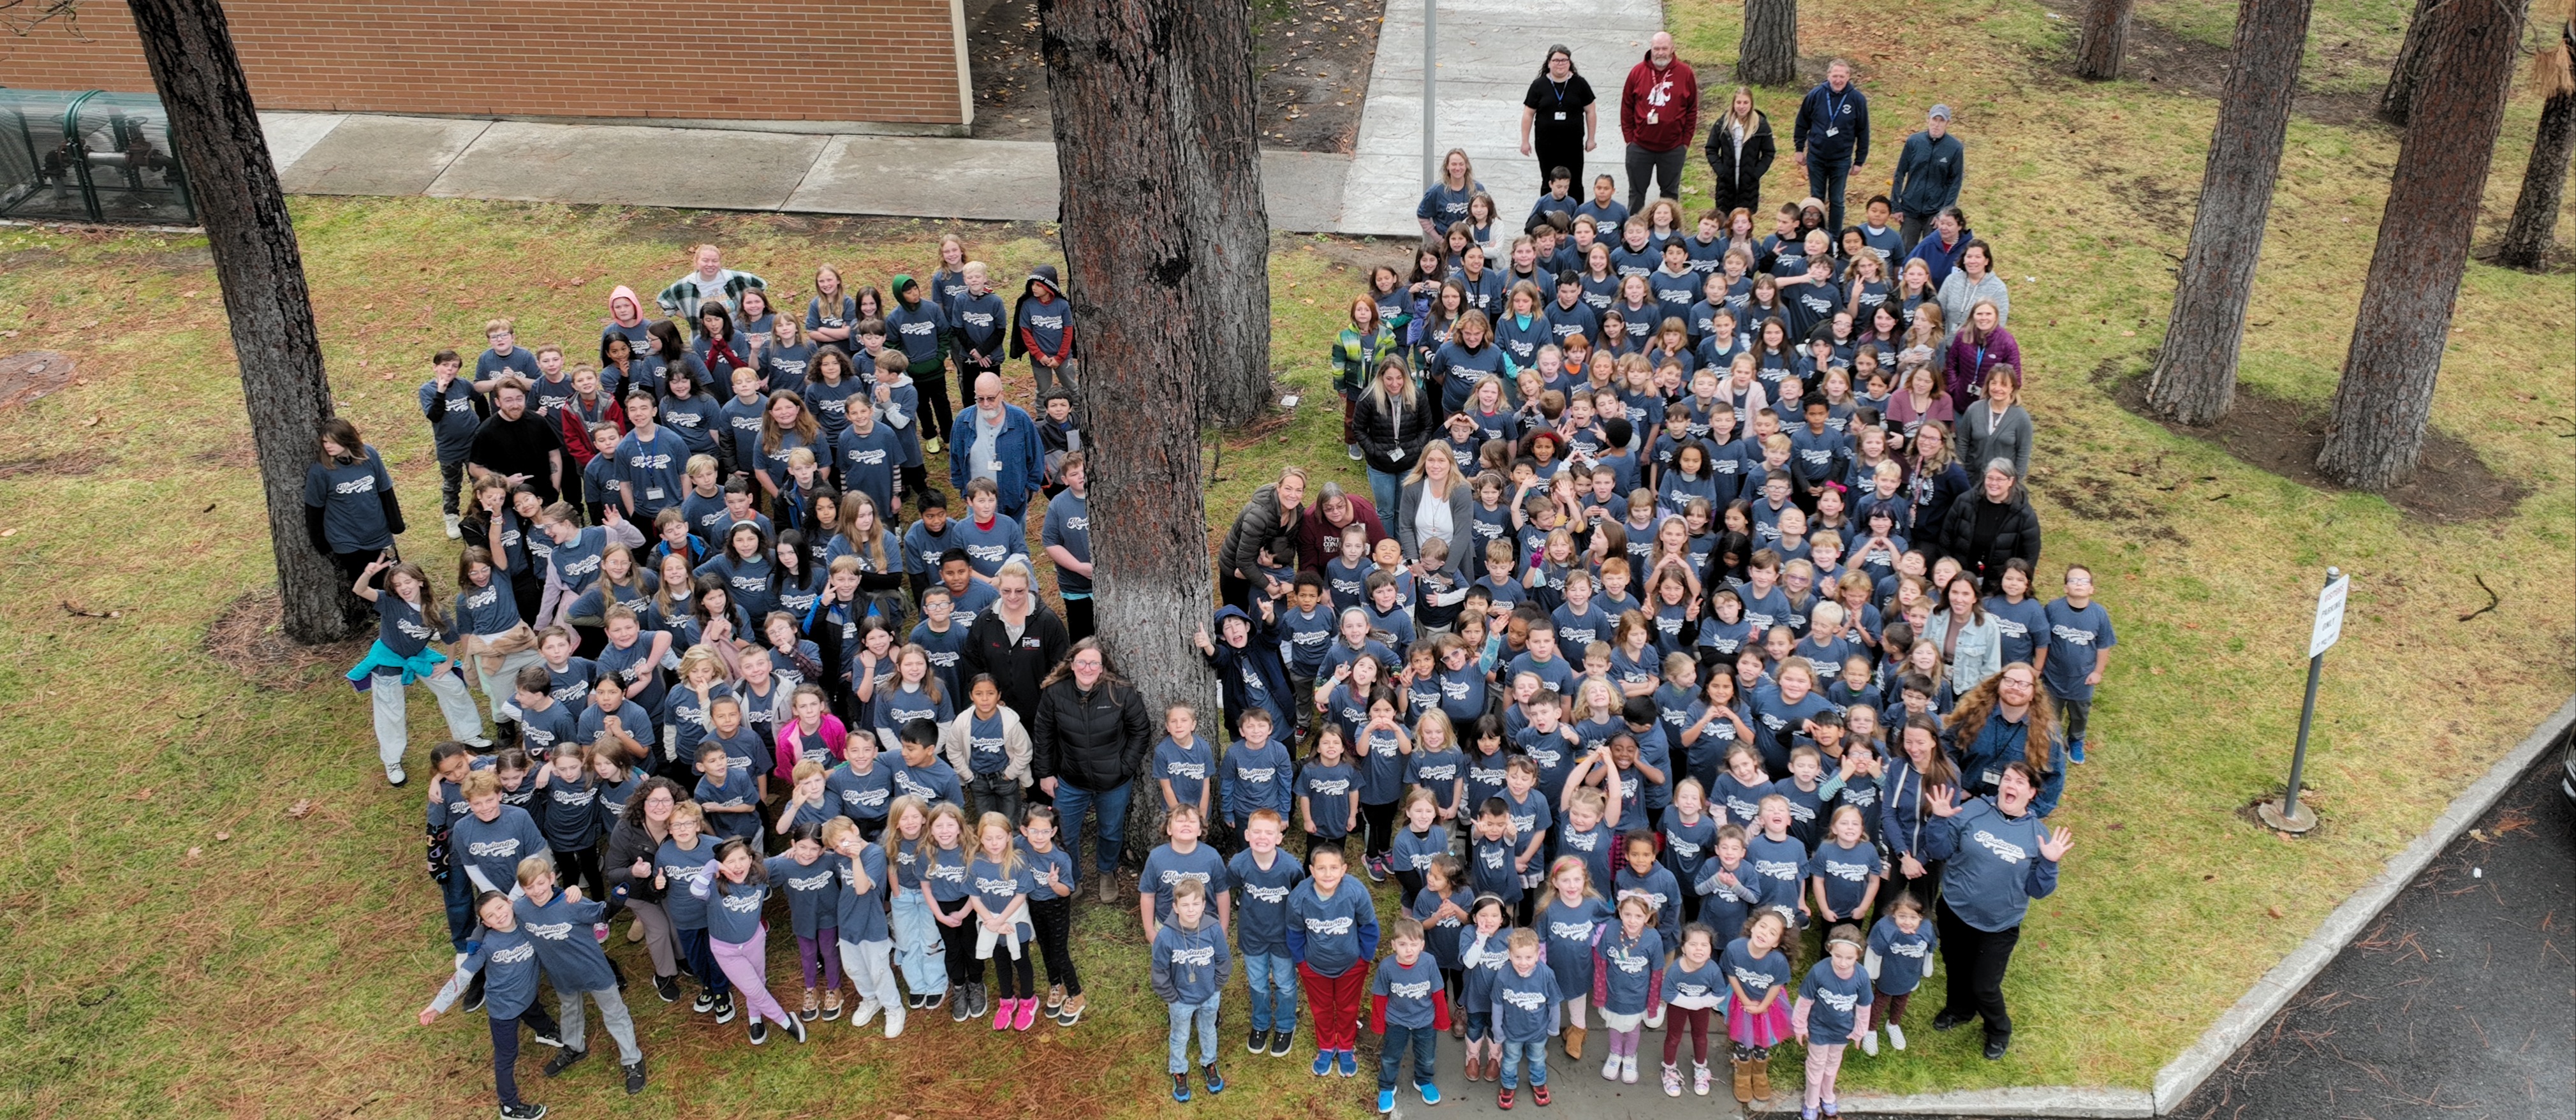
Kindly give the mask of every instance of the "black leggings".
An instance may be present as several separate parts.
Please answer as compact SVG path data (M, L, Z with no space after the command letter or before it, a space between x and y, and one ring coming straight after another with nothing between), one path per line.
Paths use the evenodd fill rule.
M1384 856L1390 852L1394 831L1394 821L1398 802L1371 804L1363 802L1361 812L1366 833L1364 852L1370 859Z
M558 888L580 884L587 896L594 898L607 898L603 889L600 852L596 847L586 847L578 849L556 850L552 853L557 863Z
M1936 907L1943 965L1948 975L1945 1012L1954 1016L1982 1016L1988 1036L2008 1038L2013 1030L2000 986L2021 932L2019 925L1995 932L1980 931L1960 918L1944 899Z
M1050 983L1064 986L1068 996L1081 995L1082 987L1069 950L1071 897L1040 899L1032 897L1029 908L1037 939L1038 949L1044 956ZM1022 971L1023 983L1030 983L1024 948Z
M934 900L939 914L946 916L965 916L955 927L940 922L939 929L943 944L946 967L951 985L981 983L983 978L983 961L975 956L976 924L971 912L971 899L960 899L952 903Z
M1010 999L1036 996L1034 973L1034 958L1040 950L1032 943L1022 942L1018 956L1012 958L1007 942L996 941L992 959L995 976L995 998Z

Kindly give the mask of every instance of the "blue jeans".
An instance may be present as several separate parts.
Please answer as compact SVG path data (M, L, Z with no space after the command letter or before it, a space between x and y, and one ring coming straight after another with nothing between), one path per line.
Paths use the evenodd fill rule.
M1064 835L1064 848L1078 875L1082 864L1083 826L1087 813L1097 811L1102 839L1097 843L1094 867L1102 875L1115 872L1123 845L1123 828L1133 782L1102 791L1086 790L1060 779L1054 797Z
M1381 518L1389 527L1390 534L1403 482L1403 475L1399 473L1384 473L1370 466L1367 473L1376 509L1382 511Z
M1294 1032L1298 991L1295 964L1289 957L1247 954L1243 958L1250 1005L1251 1029L1258 1031L1277 1030Z
M1524 1043L1508 1041L1501 1041L1501 1087L1507 1091L1516 1086L1520 1069L1525 1058L1530 1072L1529 1082L1533 1087L1545 1085L1547 1068L1546 1039L1543 1037L1537 1041Z
M1168 1072L1176 1075L1189 1072L1188 1047L1192 1026L1195 1021L1202 1065L1214 1065L1217 1053L1217 1026L1220 996L1211 996L1206 1002L1196 1005L1175 1003L1169 1005L1169 1049Z
M1811 195L1824 202L1828 211L1827 233L1839 246L1839 231L1845 227L1845 197L1851 164L1848 156L1838 161L1821 160L1810 153L1806 166Z
M461 869L451 868L446 880L442 885L447 922L454 952L465 952L467 943L478 926L473 904L474 890L469 878Z
M1436 1070L1436 1041L1440 1033L1436 1026L1407 1027L1389 1023L1385 1029L1379 1066L1378 1087L1381 1092L1398 1088L1408 1049L1413 1060L1413 1079L1410 1083L1417 1086L1434 1083Z

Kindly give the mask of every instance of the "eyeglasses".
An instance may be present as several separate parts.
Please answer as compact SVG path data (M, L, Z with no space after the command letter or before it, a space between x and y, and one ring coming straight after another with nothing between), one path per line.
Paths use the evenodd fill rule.
M980 404L985 404L996 403L1002 398L997 394L977 394L974 399Z

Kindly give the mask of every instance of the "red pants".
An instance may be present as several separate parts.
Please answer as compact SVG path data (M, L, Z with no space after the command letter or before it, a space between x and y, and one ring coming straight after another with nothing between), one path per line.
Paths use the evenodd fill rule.
M1325 977L1302 962L1296 966L1314 1025L1319 1051L1351 1050L1356 1048L1360 1002L1368 971L1366 965L1354 965L1336 977Z

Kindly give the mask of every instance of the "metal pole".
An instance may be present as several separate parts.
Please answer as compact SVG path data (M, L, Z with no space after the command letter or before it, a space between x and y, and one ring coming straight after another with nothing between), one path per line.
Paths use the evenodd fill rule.
M2282 815L2284 821L2296 821L2299 796L2305 756L2319 683L2324 652L2311 656L2302 712ZM2340 576L2339 569L2330 566L2325 584L2330 588Z
M1436 141L1436 80L1437 0L1424 0L1423 109L1422 131L1424 182L1426 189L1441 180Z

